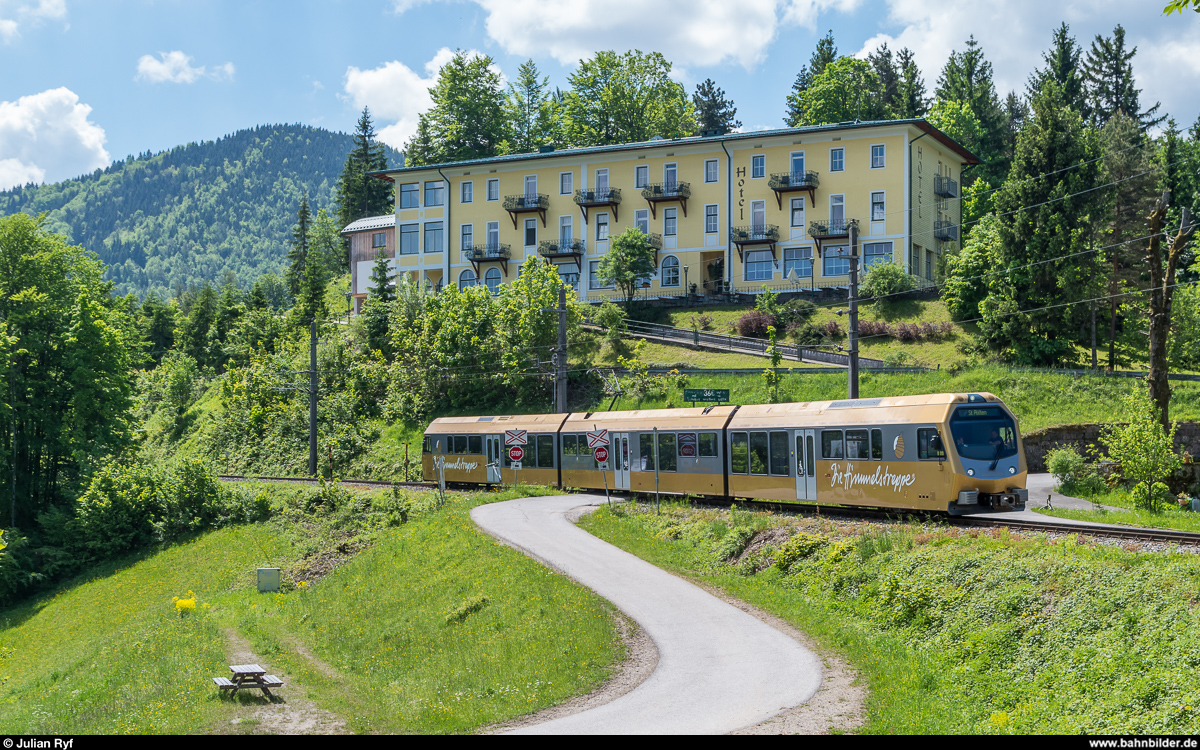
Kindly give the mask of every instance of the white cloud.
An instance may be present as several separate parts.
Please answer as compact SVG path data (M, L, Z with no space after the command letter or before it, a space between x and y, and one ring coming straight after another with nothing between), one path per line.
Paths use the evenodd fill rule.
M231 80L235 71L234 65L229 62L214 67L211 72L206 72L206 66L192 67L191 62L193 58L180 51L176 50L168 53L159 52L159 60L150 55L144 55L138 59L136 80L145 80L156 83L168 82L175 83L192 83L202 77L208 77L217 80Z
M377 129L378 139L398 149L415 134L419 115L433 105L428 89L436 83L440 69L455 56L455 51L443 46L424 66L425 78L399 61L392 61L365 71L351 65L347 70L344 85L346 94L356 107L369 107L376 123L390 121L388 125ZM493 65L491 69L500 76L502 85L506 85L506 80L499 68ZM483 56L479 51L471 50L466 52L471 57Z
M19 35L19 28L17 22L10 19L0 18L0 40L6 43L10 42Z
M106 136L102 128L88 119L92 110L90 106L80 103L77 95L64 86L21 98L15 102L0 102L0 189L28 182L56 181L80 175L109 164L111 159L104 147Z
M20 26L26 24L37 25L48 19L63 19L66 15L66 9L65 0L40 0L35 6L28 3L16 3L9 0L0 0L0 41L7 43L11 42L20 36Z
M819 13L828 9L849 10L859 5L860 0L664 0L650 3L640 0L474 0L488 12L486 23L487 34L509 53L533 57L547 54L564 64L572 64L603 49L657 51L680 67L715 65L731 61L749 69L763 61L781 26L798 25L813 28Z

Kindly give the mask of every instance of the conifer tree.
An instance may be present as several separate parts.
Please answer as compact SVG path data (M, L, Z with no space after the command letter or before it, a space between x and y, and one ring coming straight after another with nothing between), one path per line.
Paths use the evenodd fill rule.
M693 98L693 104L695 108L698 126L702 130L722 129L729 133L742 125L741 121L735 119L736 111L732 101L725 98L724 92L710 78L697 85Z
M1139 97L1141 90L1136 88L1131 61L1137 51L1136 47L1126 50L1125 43L1125 31L1119 23L1115 28L1112 39L1096 35L1083 64L1083 76L1086 82L1086 95L1093 123L1099 129L1118 111L1124 112L1138 122L1143 131L1160 124L1166 119L1166 115L1154 117L1161 105L1157 103L1148 110L1141 111Z
M786 124L790 127L796 127L800 125L803 119L803 112L800 103L804 94L812 84L814 78L824 72L825 68L837 59L837 49L830 29L826 36L819 40L808 64L802 68L793 84L791 93L787 99L787 114L784 119Z
M539 77L539 71L533 60L529 59L520 66L517 80L510 83L504 105L508 128L508 138L500 149L506 153L535 153L541 146L556 143L556 134L548 77Z
M897 64L900 74L900 80L898 88L894 116L901 118L916 118L926 116L929 107L928 96L920 70L915 61L915 54L909 48L902 48L897 54Z
M966 50L962 52L954 51L943 69L936 88L937 102L956 101L967 105L981 125L982 135L975 154L981 158L983 175L994 187L1000 184L1008 170L1008 164L1003 155L1003 132L1004 128L1002 108L994 86L991 62L987 61L977 41L971 36L966 43Z
M369 176L368 172L386 169L388 165L383 144L377 141L368 107L364 107L356 128L353 149L348 155L337 185L337 217L338 229L343 228L357 219L394 212L391 184Z
M292 295L298 295L308 262L311 215L306 194L302 198L297 214L297 223L293 228L291 234L291 241L292 249L288 252L289 267L287 273L287 279Z
M376 258L370 278L370 296L378 299L383 302L390 302L395 299L395 280L396 276L393 270L392 261L382 252L378 252Z
M883 106L891 117L899 108L899 97L902 78L894 56L885 42L873 52L868 54L867 59L875 72L879 82Z
M1069 35L1069 26L1064 22L1054 31L1051 49L1043 54L1045 68L1036 69L1029 79L1026 89L1027 97L1031 99L1036 95L1045 80L1053 80L1060 86L1064 103L1081 114L1085 122L1089 122L1090 116L1086 99L1082 69L1080 63L1082 52L1074 37Z

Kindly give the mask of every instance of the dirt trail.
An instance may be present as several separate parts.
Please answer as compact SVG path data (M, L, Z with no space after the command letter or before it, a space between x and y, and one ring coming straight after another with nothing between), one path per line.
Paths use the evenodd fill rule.
M349 734L344 720L332 713L318 707L302 696L302 688L293 685L289 675L273 670L269 663L253 653L249 643L231 628L223 629L227 647L227 655L230 664L260 664L270 673L278 675L286 686L272 690L275 700L268 701L260 690L239 691L234 699L238 705L237 716L230 721L229 733L239 733L296 735L301 734ZM318 660L301 647L297 647L297 652L314 663L317 668L329 676L333 668Z

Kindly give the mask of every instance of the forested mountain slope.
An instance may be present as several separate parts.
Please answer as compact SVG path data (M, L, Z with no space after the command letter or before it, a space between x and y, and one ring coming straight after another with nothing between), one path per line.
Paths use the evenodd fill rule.
M258 126L211 141L182 145L169 151L127 158L86 176L58 183L0 191L0 217L20 211L31 214L48 213L48 227L98 255L107 267L106 278L116 281L119 293L135 292L140 296L153 290L166 297L178 286L220 280L227 270L233 272L242 286L248 286L260 273L284 271L290 234L301 197L307 191L313 212L325 207L333 215L337 181L353 144L353 136L297 124ZM401 163L399 153L387 148L389 164Z

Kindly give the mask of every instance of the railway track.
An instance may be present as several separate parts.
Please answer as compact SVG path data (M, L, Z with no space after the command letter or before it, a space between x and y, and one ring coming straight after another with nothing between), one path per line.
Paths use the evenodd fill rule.
M1200 533L1178 531L1174 530L1133 527L1118 528L1093 524L1069 524L1050 522L1037 522L988 516L966 516L951 519L951 524L965 526L985 526L996 527L1001 526L1020 531L1085 535L1120 539L1139 542L1151 542L1200 547Z
M373 487L390 487L394 485L399 487L417 489L436 489L438 483L432 482L397 482L377 480L343 479L339 482L343 485ZM233 475L216 475L220 481L249 481L282 482L313 484L318 484L320 480L308 477L280 477Z

